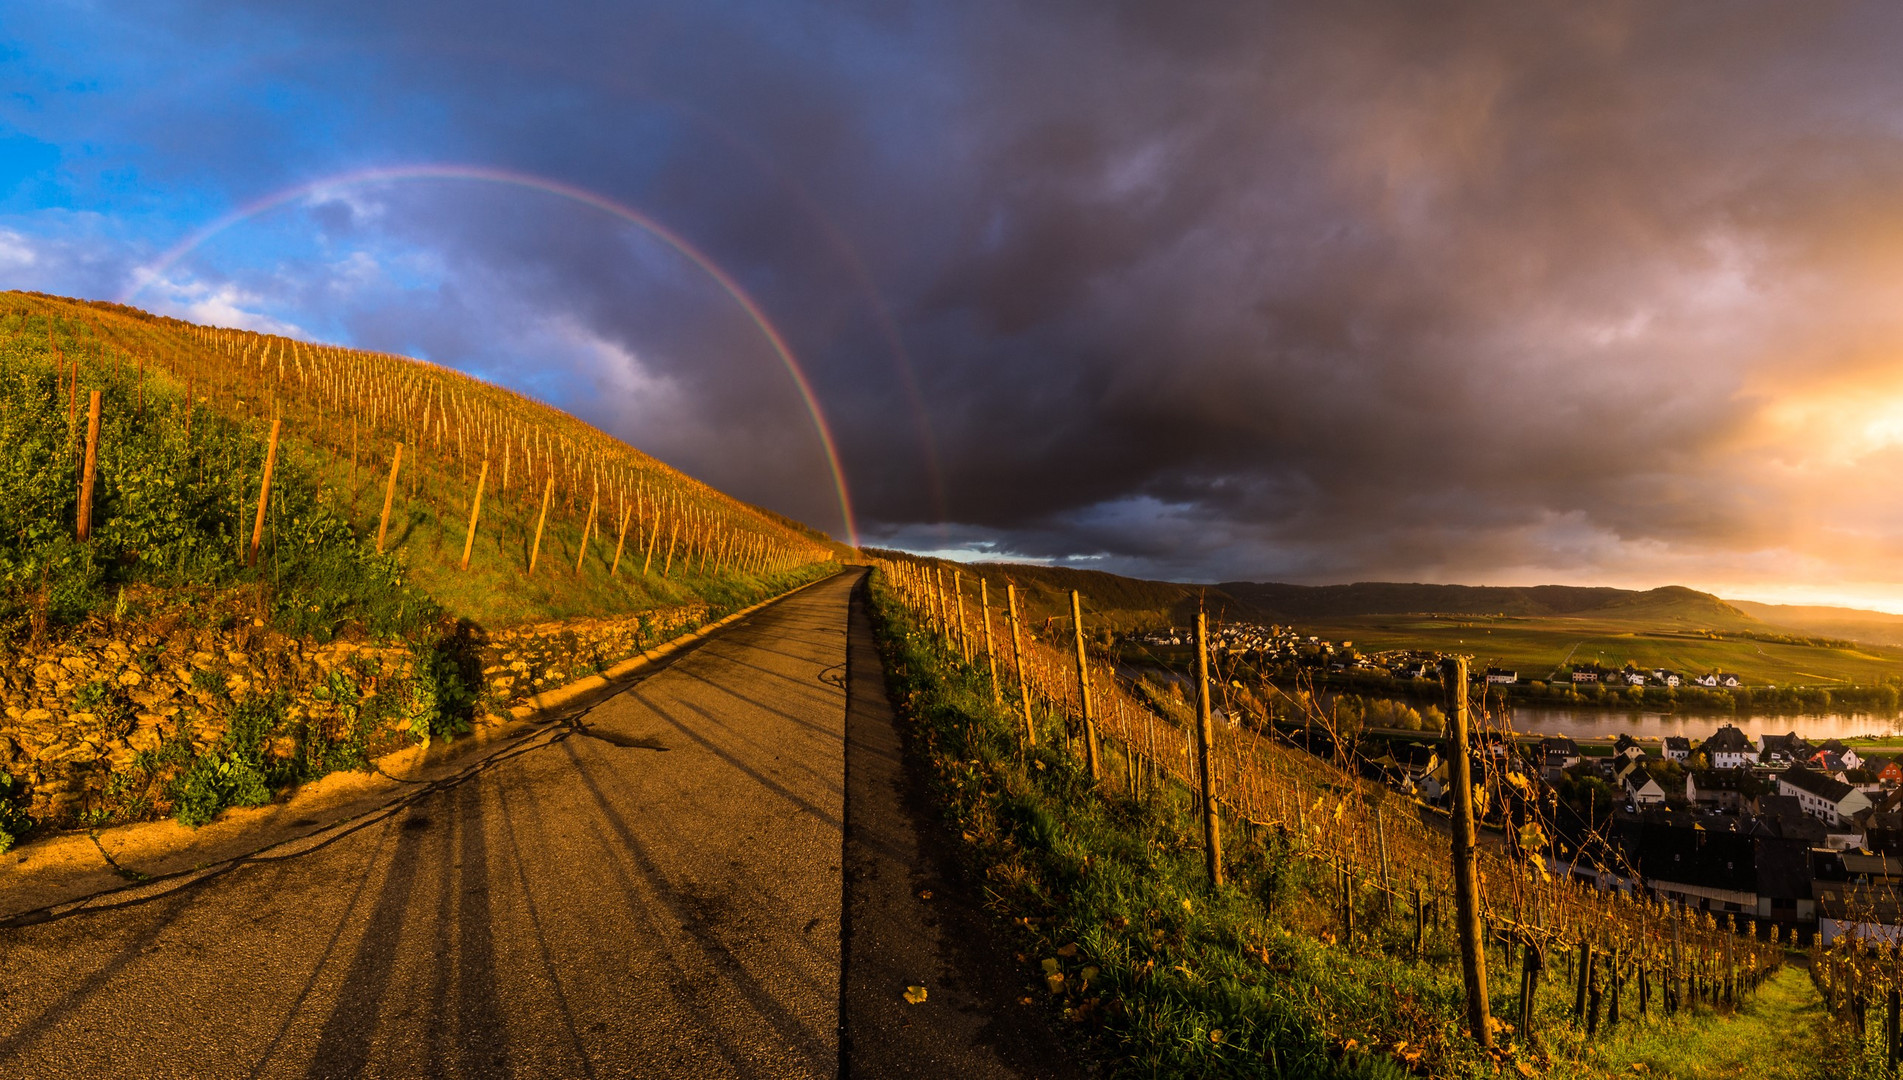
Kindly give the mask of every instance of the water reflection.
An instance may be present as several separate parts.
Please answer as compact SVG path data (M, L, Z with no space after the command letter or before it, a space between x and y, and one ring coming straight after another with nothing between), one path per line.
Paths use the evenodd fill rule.
M1829 739L1903 734L1903 716L1866 713L1837 713L1731 717L1723 714L1668 714L1656 712L1517 706L1512 708L1514 729L1521 733L1566 735L1574 738L1612 737L1622 732L1639 737L1687 736L1697 743L1714 732L1723 724L1732 723L1754 738L1762 733L1781 734L1794 731L1814 743Z

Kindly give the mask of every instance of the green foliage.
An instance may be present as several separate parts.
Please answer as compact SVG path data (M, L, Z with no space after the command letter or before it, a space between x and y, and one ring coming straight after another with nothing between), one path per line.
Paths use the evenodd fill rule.
M7 770L0 769L0 853L9 850L15 842L32 828L34 822L27 814L23 804L26 793L23 785Z
M228 676L221 671L210 668L194 670L191 676L191 685L196 690L219 695L223 695L228 690Z
M181 823L195 827L206 823L227 806L258 806L270 802L276 783L288 778L265 764L266 743L282 721L286 700L282 694L252 696L232 705L225 734L215 748L195 758L173 784L170 792L176 817Z
M464 620L446 629L439 629L413 643L414 673L411 682L411 735L424 744L435 738L446 738L469 731L477 708L487 691L482 676L476 627Z
M96 612L113 612L125 584L251 586L263 589L275 622L289 633L327 640L343 624L355 623L371 633L402 634L437 617L436 605L405 581L403 564L392 556L379 556L359 542L346 517L291 455L280 455L273 477L271 507L256 567L245 564L269 427L227 418L201 405L187 413L182 396L155 382L147 385L142 415L138 387L128 365L117 368L91 349L79 360L79 384L102 390L102 422L93 503L94 532L90 543L76 541L78 459L85 445L84 399L75 426L43 338L17 335L0 349L0 446L0 520L9 523L0 537L0 628L30 624L36 629L76 623Z

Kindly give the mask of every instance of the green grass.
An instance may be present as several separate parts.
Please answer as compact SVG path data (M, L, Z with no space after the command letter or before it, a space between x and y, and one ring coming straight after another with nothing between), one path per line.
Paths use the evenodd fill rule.
M1740 1076L1760 1080L1816 1080L1844 1074L1842 1052L1829 1038L1832 1024L1805 968L1788 966L1764 984L1745 1008L1725 1019L1689 1029L1658 1028L1628 1042L1608 1063L1617 1072L1633 1075L1632 1064L1642 1065L1646 1074L1693 1080L1726 1080ZM1623 1071L1616 1068L1621 1059L1628 1063Z
M909 752L923 762L948 823L963 839L963 854L1023 957L1027 999L1051 1011L1110 1075L1143 1077L1497 1075L1601 1076L1628 1068L1627 1047L1684 1039L1721 1019L1702 1005L1672 1018L1628 1019L1589 1045L1571 1022L1562 965L1552 962L1537 1002L1534 1038L1507 1031L1502 1063L1483 1054L1463 1032L1461 981L1448 926L1430 930L1426 958L1414 960L1412 921L1403 912L1387 913L1370 893L1358 897L1354 941L1342 943L1330 871L1296 834L1266 828L1251 838L1230 827L1224 888L1207 887L1198 826L1186 791L1172 785L1135 798L1115 783L1094 784L1067 751L1061 718L1041 714L1038 749L1020 747L1020 719L994 707L983 675L956 661L914 623L875 577L872 610L892 697L900 709ZM1512 999L1518 974L1490 953L1490 994L1500 1010ZM1118 747L1106 745L1105 776L1124 775Z

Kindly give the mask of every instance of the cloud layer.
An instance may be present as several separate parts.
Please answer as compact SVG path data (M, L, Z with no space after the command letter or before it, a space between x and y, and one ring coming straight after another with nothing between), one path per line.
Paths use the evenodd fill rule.
M54 13L21 31L21 87L0 119L56 159L24 170L0 217L0 281L105 294L185 229L276 188L375 165L451 160L552 177L641 209L687 239L752 293L806 365L834 428L865 532L887 542L1063 559L1148 575L1207 579L1684 582L1742 594L1901 603L1894 477L1903 463L1903 161L1899 17L1887 9L1727 5L1177 5L608 5L553 8L334 2L271 14L207 2L156 25L125 11L89 26L93 51ZM677 251L569 199L448 182L344 185L234 229L186 261L150 299L185 312L213 303L371 347L423 353L547 397L741 495L837 530L838 510L804 403L745 313Z

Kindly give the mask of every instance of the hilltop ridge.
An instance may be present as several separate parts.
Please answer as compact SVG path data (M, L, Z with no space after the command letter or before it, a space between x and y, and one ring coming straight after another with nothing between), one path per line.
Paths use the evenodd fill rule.
M1755 627L1761 621L1718 597L1682 586L1665 586L1644 591L1607 587L1548 585L1519 587L1377 582L1317 586L1233 581L1219 584L1219 589L1262 611L1287 619L1413 614L1498 615L1528 617L1624 617L1681 621L1719 629Z

